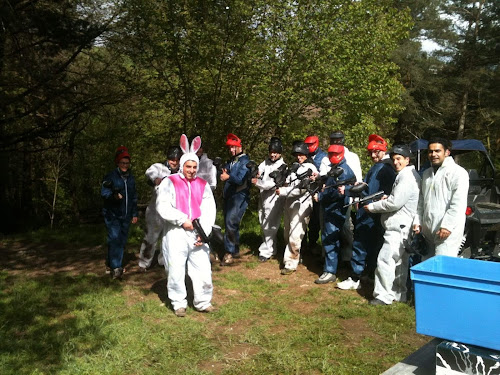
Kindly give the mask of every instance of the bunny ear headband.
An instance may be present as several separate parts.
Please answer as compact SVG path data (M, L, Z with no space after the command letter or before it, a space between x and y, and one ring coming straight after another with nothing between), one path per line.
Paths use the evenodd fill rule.
M180 147L185 154L188 153L194 153L196 154L201 147L201 138L198 136L194 138L192 142L190 148L189 146L189 142L187 136L184 134L182 134L180 140Z
M184 153L180 160L180 172L182 172L184 163L189 160L195 161L199 165L199 159L196 153L201 147L201 138L197 135L192 142L191 147L189 147L189 142L187 136L184 134L182 134L180 140L180 148Z

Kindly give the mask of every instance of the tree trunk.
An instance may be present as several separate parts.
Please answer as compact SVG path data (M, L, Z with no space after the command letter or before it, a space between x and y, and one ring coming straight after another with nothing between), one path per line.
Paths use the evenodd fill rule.
M462 98L460 109L460 116L458 126L457 139L463 139L465 128L466 116L467 112L468 96L468 90L466 90L463 95Z

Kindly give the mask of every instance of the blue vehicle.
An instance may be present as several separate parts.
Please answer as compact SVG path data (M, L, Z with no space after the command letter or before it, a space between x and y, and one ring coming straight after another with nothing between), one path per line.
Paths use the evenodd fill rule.
M459 256L463 257L479 259L500 261L500 190L494 165L483 143L478 140L469 139L465 140L453 140L451 155L459 165L466 169L469 175L469 188L467 209L466 213L467 217L464 238ZM427 140L419 139L410 144L410 148L416 157L415 166L420 173L430 166L427 156Z

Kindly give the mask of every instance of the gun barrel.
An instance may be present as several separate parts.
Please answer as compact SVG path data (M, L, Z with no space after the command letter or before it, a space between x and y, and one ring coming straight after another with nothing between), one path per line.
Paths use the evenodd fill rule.
M343 208L348 207L354 204L363 204L371 200L381 199L380 198L386 193L383 191L379 191L375 193L362 198L356 201L353 201L353 202L343 206L345 207Z

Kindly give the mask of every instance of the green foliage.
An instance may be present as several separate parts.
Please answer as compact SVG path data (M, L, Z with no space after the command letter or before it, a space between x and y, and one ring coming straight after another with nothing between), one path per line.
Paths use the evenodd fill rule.
M494 144L493 139L498 139L499 106L500 102L497 89L499 52L497 45L499 4L494 1L475 2L469 1L437 1L427 2L408 2L415 24L412 33L412 40L404 42L394 55L394 61L401 67L402 81L407 91L403 97L404 110L399 117L398 127L395 138L407 141L412 140L416 137L426 137L433 133L446 133L450 139L475 138L482 140L493 157L498 158L498 147ZM441 48L429 54L421 52L419 37L424 36L439 43Z

